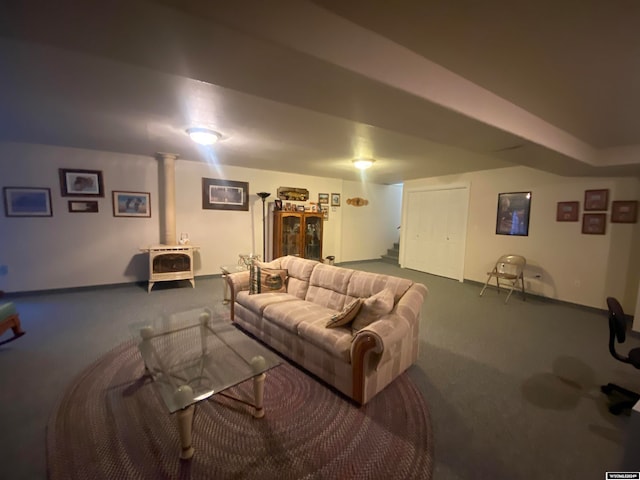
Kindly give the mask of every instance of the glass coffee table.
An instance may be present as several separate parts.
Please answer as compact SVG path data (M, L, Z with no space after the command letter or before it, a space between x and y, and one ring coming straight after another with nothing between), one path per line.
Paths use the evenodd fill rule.
M257 418L264 417L263 394L265 372L281 363L279 357L240 331L221 315L214 315L208 308L197 308L150 322L133 324L130 328L139 341L138 347L142 355L146 369L153 379L153 384L171 414L176 413L181 445L180 459L189 459L193 456L192 437L193 416L196 404L249 379L253 379L254 404L234 398L253 407L253 415Z

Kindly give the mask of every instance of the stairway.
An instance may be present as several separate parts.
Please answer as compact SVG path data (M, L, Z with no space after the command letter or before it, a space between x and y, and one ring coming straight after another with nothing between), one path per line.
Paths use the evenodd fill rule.
M399 266L399 243L394 243L392 248L387 250L386 254L381 256L382 261L395 265Z

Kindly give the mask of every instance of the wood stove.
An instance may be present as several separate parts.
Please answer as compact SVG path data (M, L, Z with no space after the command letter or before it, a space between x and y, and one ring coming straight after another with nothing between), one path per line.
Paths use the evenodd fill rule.
M199 248L191 245L156 245L140 249L149 253L149 277L148 292L150 292L155 282L179 280L188 280L195 289L194 271L193 266L193 252Z

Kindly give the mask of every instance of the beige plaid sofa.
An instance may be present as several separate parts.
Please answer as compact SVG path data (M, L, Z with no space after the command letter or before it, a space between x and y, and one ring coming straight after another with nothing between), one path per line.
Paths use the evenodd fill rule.
M424 285L401 278L353 270L287 255L270 262L269 267L286 269L288 273L287 293L273 293L249 294L249 272L241 272L228 275L227 279L231 290L231 319L239 326L360 404L366 403L417 360L418 355L420 312L428 290ZM350 327L325 328L331 316L342 310L345 304L358 297L365 298L388 288L394 292L394 309L353 335Z

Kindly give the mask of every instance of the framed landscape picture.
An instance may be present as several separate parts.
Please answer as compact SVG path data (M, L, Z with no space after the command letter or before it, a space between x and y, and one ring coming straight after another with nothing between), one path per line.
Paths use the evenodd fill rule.
M90 196L104 197L103 179L101 171L93 170L69 169L59 169L60 182L61 188L61 193L63 197L75 196L92 197Z
M249 191L249 186L248 182L233 181L229 180L202 178L202 208L207 209L249 211L248 199Z
M528 236L529 220L531 201L531 192L513 192L509 193L500 193L498 196L498 201L496 227L496 234L503 235L524 236Z
M567 202L558 202L557 207L556 221L563 222L577 222L579 219L579 201L569 201Z
M118 217L151 217L150 193L146 192L114 191L112 192L113 202L113 216Z
M329 194L327 193L319 193L318 196L318 204L322 204L320 205L327 204L328 206L329 202Z
M49 188L21 187L3 187L5 214L8 217L52 217L51 194Z

